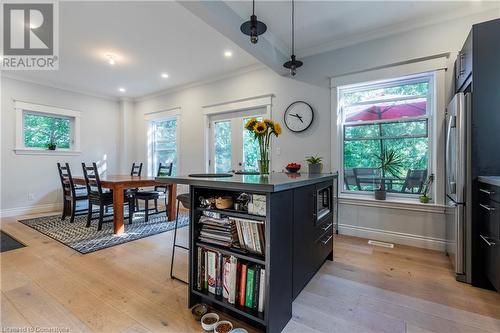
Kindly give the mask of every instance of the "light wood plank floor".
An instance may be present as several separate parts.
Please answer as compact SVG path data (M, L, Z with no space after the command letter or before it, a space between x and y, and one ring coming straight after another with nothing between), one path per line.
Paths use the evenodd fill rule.
M187 286L168 277L173 232L168 232L85 255L80 254L20 223L14 217L1 220L1 228L28 246L24 248L0 254L1 282L1 328L18 327L64 328L71 332L202 332L198 323L193 320L187 305ZM447 258L442 253L402 246L391 249L369 246L364 239L342 236L336 238L334 251L335 261L326 263L293 304L293 317L284 332L500 332L500 296L496 293L471 287L455 281ZM180 250L176 262L177 274L186 277L187 256ZM187 241L187 227L180 232L179 242ZM251 332L256 331L241 323L237 323Z

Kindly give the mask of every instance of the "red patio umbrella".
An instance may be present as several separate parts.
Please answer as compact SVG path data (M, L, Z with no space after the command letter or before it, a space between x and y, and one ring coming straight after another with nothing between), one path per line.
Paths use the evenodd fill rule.
M426 113L426 98L419 98L411 101L385 102L373 105L365 109L361 109L350 116L348 116L346 120L348 122L363 121L397 119L405 117L413 117L424 116Z

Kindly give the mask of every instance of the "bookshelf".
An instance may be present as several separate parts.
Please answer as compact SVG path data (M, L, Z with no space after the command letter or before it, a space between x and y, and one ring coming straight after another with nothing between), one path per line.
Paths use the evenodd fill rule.
M220 311L245 322L265 332L281 332L292 316L292 301L327 259L333 260L333 225L338 206L332 206L332 212L318 219L316 214L318 207L317 192L326 186L334 186L335 175L324 175L316 178L305 176L302 185L288 185L278 190L269 189L269 182L261 188L253 183L247 188L244 179L235 177L235 182L228 184L222 181L180 179L190 185L191 204L190 211L190 226L189 285L188 304L190 308L198 303L205 303ZM228 257L235 257L239 263L246 264L257 272L264 270L260 277L258 293L253 294L264 300L263 311L259 312L254 303L249 307L242 305L247 303L237 298L232 304L218 292L209 292L206 283L200 284L201 264L208 262L203 251L199 252L199 247L208 252L214 252L220 267L225 267ZM225 217L246 220L253 220L259 227L259 234L265 240L261 246L263 255L233 247L231 242L212 243L213 239L207 240L206 216L215 219ZM256 194L265 196L265 216L256 215L230 209L213 209L200 206L200 198L209 198L228 195L234 198L244 193L251 195ZM234 229L224 225L220 230L230 230L234 236ZM206 212L222 214L217 216ZM336 195L336 190L328 192ZM213 266L213 256L209 265ZM235 286L241 286L238 281ZM334 200L333 196L327 200Z

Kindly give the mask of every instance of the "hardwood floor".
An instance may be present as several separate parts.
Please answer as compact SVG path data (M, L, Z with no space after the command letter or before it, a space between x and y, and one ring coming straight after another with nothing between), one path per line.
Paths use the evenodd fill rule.
M69 332L202 332L187 306L187 286L168 277L173 232L168 232L88 254L82 255L11 218L1 221L1 228L28 246L0 254L1 280L1 328L16 327L62 328ZM293 304L293 317L283 332L500 332L500 296L496 293L471 287L454 280L447 257L442 253L397 245L395 249L380 248L368 245L364 239L341 236L336 238L334 252L335 260L324 265ZM175 264L177 274L186 277L187 255L181 250ZM187 242L187 227L180 231L179 242ZM238 325L255 332L245 324Z

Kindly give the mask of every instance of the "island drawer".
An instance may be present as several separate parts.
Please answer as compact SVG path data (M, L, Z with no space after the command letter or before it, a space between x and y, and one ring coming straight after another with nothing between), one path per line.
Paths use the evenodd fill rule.
M487 203L491 200L495 201L500 203L500 187L495 186L490 184L480 182L479 185L479 198L481 203Z

